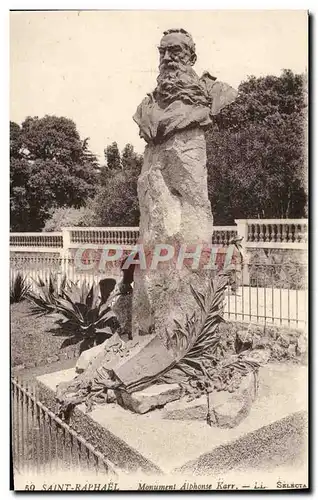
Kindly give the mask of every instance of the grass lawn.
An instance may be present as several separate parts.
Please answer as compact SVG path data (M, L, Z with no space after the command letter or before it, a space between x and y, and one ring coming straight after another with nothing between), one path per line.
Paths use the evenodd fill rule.
M74 346L69 346L61 350L61 346L66 337L54 335L54 319L48 315L40 317L30 315L31 308L27 300L10 305L11 340L11 363L12 367L22 364L33 363L37 364L42 362L44 364L48 358L71 350L74 351Z

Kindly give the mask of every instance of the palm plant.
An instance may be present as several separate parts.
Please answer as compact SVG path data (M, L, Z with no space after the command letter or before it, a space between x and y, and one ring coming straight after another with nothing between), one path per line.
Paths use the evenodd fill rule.
M30 285L26 283L26 278L23 277L21 273L18 273L11 284L10 293L10 303L15 303L19 302L23 300L27 297L30 287Z
M118 329L119 325L115 314L112 310L111 305L113 298L112 292L116 283L114 280L109 280L113 282L105 293L105 288L102 299L99 285L94 284L91 286L85 281L80 285L73 283L68 284L63 291L61 296L55 301L55 315L57 322L62 328L64 333L69 336L68 343L75 343L81 341L81 351L101 343L112 335Z

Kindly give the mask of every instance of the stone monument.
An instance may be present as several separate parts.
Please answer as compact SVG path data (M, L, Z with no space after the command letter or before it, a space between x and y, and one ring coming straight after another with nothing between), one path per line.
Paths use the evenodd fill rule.
M227 281L221 282L220 293L214 290L212 295L211 271L199 262L206 248L210 248L212 240L213 220L207 186L206 149L204 129L211 124L211 117L235 99L237 92L229 85L219 82L206 71L200 79L193 69L196 59L195 46L190 34L181 28L165 31L159 46L160 62L156 89L148 94L138 107L134 119L139 127L141 137L147 142L142 170L138 182L138 193L140 208L140 235L138 251L126 259L123 269L127 283L134 282L132 312L132 338L127 343L116 334L104 343L94 355L85 370L70 383L60 384L57 397L64 408L86 401L96 395L117 400L118 404L127 405L138 392L163 381L176 385L175 390L168 390L164 398L165 402L180 398L180 381L184 375L176 365L194 345L204 325L205 334L214 321L213 305L205 308L213 294L216 308L222 302ZM174 383L177 374L179 382Z
M226 84L219 82L206 71L200 79L192 67L196 61L195 45L190 34L182 29L165 30L159 46L159 74L155 90L146 96L133 117L139 127L140 135L147 143L142 171L138 181L138 193L140 209L140 242L146 255L152 257L147 263L147 270L136 265L134 275L133 314L132 335L157 334L164 345L168 345L177 321L184 326L187 313L197 310L198 306L189 286L206 295L210 278L210 271L203 269L202 263L185 258L191 251L208 248L212 241L213 221L207 186L206 149L204 130L211 122L211 117L235 99L237 92ZM161 261L158 252L168 246L169 263Z

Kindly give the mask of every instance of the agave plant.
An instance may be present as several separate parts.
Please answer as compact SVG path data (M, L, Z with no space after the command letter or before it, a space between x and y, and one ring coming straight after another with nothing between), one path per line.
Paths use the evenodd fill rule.
M63 330L63 332L69 336L68 343L74 343L82 341L81 350L84 350L102 342L109 337L118 329L119 325L115 314L112 310L111 305L113 298L112 292L116 284L115 280L108 280L114 283L108 287L107 294L104 287L102 298L100 291L100 286L95 284L91 286L85 281L80 285L73 283L68 284L62 292L62 296L57 299L55 305L55 315L57 322Z
M61 282L60 288L58 287L57 276L51 273L49 277L48 281L44 281L42 278L38 277L38 279L34 281L37 288L37 292L29 292L28 297L32 304L31 309L31 314L38 315L43 315L51 313L55 311L57 302L59 298L62 295L67 283L66 276L64 275Z
M23 277L21 273L18 273L11 284L10 293L10 303L15 303L19 302L23 300L27 297L30 287L30 285L26 283L26 278Z

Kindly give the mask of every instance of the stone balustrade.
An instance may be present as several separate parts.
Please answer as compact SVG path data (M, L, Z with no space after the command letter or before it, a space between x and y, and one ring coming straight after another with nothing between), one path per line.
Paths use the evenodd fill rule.
M139 227L104 227L98 228L94 227L90 228L82 228L74 227L72 228L67 228L63 231L68 231L70 234L70 243L73 244L87 245L85 244L98 245L112 244L119 245L136 245L139 235Z
M307 250L307 241L308 221L304 219L289 220L263 219L239 219L234 226L215 226L212 237L212 245L217 246L227 246L235 235L242 237L242 247L246 249L241 276L242 282L241 299L229 297L229 311L234 314L246 319L247 310L251 321L256 316L257 322L261 317L265 321L292 322L298 326L303 324L305 314L303 304L306 291L300 290L289 290L289 284L284 291L281 284L276 291L277 284L273 283L262 285L262 288L258 288L264 273L263 269L254 266L251 273L249 258L255 249L261 248L303 250ZM72 281L86 281L91 284L98 281L104 277L119 279L121 275L119 266L102 269L98 267L79 269L74 260L74 253L78 249L98 249L106 245L118 246L122 249L130 250L134 248L139 236L139 227L118 227L82 228L64 228L62 232L38 233L10 233L10 279L12 283L18 273L22 273L26 278L29 285L34 288L34 281L40 277L46 282L51 273L56 274L60 285L64 273ZM259 311L258 308L261 292L264 296L264 311ZM284 312L285 301L288 310ZM254 279L257 272L256 285ZM295 319L292 315L295 310ZM244 292L246 285L248 289Z
M212 239L212 244L214 245L218 245L227 246L231 240L231 239L237 235L237 227L235 226L214 226L213 230Z
M247 248L271 248L294 249L307 249L308 223L308 219L239 219L235 221L237 225L238 234L243 237L243 245Z
M266 219L258 221L248 219L246 222L248 226L248 235L247 242L264 243L262 242L283 243L305 243L307 240L308 222L307 220L299 219L285 220Z
M10 233L10 248L14 248L18 247L25 248L37 248L35 249L43 248L48 249L52 248L56 249L63 248L63 236L61 232L17 232L15 233Z
M10 250L15 251L55 251L59 249L64 251L73 248L84 247L99 247L105 245L119 245L126 249L133 248L138 241L139 233L139 227L69 227L57 232L10 233ZM212 245L227 246L232 238L237 235L243 237L242 244L247 248L282 248L307 249L308 219L236 219L236 225L230 226L214 226L212 237Z

